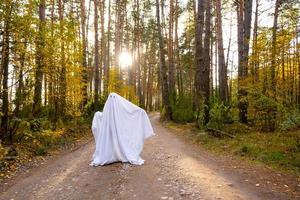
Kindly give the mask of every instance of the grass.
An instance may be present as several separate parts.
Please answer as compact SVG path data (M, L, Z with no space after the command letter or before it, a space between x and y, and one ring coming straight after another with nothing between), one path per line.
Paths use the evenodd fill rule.
M290 172L299 176L300 174L300 137L299 130L297 130L286 132L281 132L271 133L259 132L244 125L236 123L236 124L227 125L224 128L225 131L236 136L234 139L230 138L217 138L197 129L191 125L181 125L170 122L166 125L170 128L180 130L185 133L189 132L191 137L195 142L208 149L219 154L228 154L251 161L262 163L272 168L286 172ZM191 130L189 131L182 131L184 130Z

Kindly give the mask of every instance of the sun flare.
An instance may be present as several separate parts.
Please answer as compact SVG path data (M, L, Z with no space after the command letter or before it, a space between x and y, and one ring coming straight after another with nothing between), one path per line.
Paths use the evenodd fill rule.
M119 57L119 64L122 68L130 66L132 63L132 57L130 53L126 52L122 52Z

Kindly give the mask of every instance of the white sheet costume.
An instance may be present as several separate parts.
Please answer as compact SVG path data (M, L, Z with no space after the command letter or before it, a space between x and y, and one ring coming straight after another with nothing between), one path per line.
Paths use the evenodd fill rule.
M91 163L94 166L103 165L119 161L126 162L137 165L141 165L145 162L140 156L144 144L144 140L154 134L151 124L146 112L141 108L137 106L115 93L111 93L106 102L102 113L100 112L96 112L93 119L92 127L92 131L95 139L96 149L93 155L93 159Z

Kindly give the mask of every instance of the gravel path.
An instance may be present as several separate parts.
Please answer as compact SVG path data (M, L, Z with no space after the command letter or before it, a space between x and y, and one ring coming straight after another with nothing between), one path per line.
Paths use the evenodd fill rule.
M176 199L223 199L234 200L238 199L243 200L252 199L256 200L261 199L265 200L272 199L289 199L284 194L263 188L263 189L244 181L244 177L239 173L236 174L224 167L210 155L177 135L172 133L160 124L158 114L151 114L150 116L156 135L147 141L142 154L142 158L146 160L144 166L133 166L129 164L117 163L102 167L93 167L89 166L90 159L94 149L94 143L90 142L77 150L62 156L38 168L27 177L20 180L6 191L0 195L0 199L8 200L9 199L19 200L32 199L36 200L41 199L53 200L64 199L101 199L105 200L122 199L165 199L169 200Z

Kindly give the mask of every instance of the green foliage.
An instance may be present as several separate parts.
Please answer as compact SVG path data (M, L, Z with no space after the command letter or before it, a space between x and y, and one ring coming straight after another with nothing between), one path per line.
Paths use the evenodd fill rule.
M30 127L31 131L32 131L36 132L41 130L41 119L34 119L29 122L30 123Z
M208 135L200 134L195 134L194 137L197 137L196 141L200 143L205 147L219 153L226 154L230 154L243 157L243 158L248 160L253 161L264 163L268 165L277 169L293 171L293 172L298 173L300 172L300 136L297 130L282 133L280 132L272 134L264 133L260 133L253 129L249 129L246 134L243 133L244 131L235 134L236 139L226 138L216 140L214 137ZM233 126L230 123L229 125L225 125L224 129L228 132L235 132L229 128Z
M251 150L250 151L251 147L248 145L243 145L238 151L239 154L241 155L248 154Z
M260 161L265 162L274 162L283 160L285 156L284 153L277 151L269 151L258 146L254 144L244 144L241 146L237 148L236 154L240 155L241 156L245 156L252 157Z
M282 131L286 131L299 128L300 126L300 114L298 110L297 109L293 109L292 112L288 112L285 116L284 120L280 123L279 130Z
M222 103L218 102L214 102L210 110L210 120L208 124L207 123L207 127L212 128L218 129L220 130L224 127L224 123L227 123L232 122L232 117L231 110L230 106L227 106Z
M35 155L40 156L46 155L47 153L47 149L44 147L40 146L36 148L35 151Z
M269 162L274 162L279 161L284 159L284 154L282 152L276 151L271 151L273 152L266 153L261 155L260 158L261 160Z
M21 144L27 148L36 155L42 155L47 154L49 148L52 148L52 145L68 143L64 140L68 140L75 136L68 131L65 131L65 127L80 127L78 126L86 127L87 122L86 118L82 117L76 117L70 118L66 121L62 121L62 119L57 119L55 128L53 127L53 123L46 117L42 118L30 119L18 119L18 128L14 135L11 142ZM82 135L80 133L78 136Z
M188 95L181 95L177 97L176 102L172 102L171 100L172 113L172 117L175 122L184 123L189 122L193 122L195 118L194 110L193 109L191 97Z
M90 131L90 124L86 122L85 118L79 117L72 120L67 123L64 123L64 127L56 130L46 129L48 130L43 129L39 131L31 131L30 121L21 120L20 124L19 129L16 133L13 138L13 144L8 146L2 146L1 141L0 142L0 168L1 174L0 178L6 174L9 175L15 172L16 168L15 167L17 164L18 166L23 165L29 161L31 157L38 156L43 156L49 154L62 148L67 149L73 148L76 143L81 143L89 140L91 135L89 129ZM41 124L43 124L45 120L43 118Z
M72 120L68 123L64 123L64 127L71 127L69 128L63 128L55 130L47 129L42 129L42 127L38 127L42 130L37 131L37 129L31 130L31 124L33 123L27 122L21 122L20 129L13 137L14 142L20 144L28 149L35 155L43 155L47 154L49 150L58 145L64 145L69 143L79 137L89 132L86 131L87 125L86 120L80 116L79 118Z
M201 129L205 128L204 126L205 112L204 114L206 106L204 103L204 102L202 98L199 102L198 109L199 107L198 113L196 113L196 123L198 128Z
M282 105L275 100L275 99L259 93L255 93L257 94L254 94L253 105L255 112L255 119L257 124L260 128L261 130L266 131L271 131L271 132L275 131L276 127L276 120L279 115L278 114L279 110L281 109Z
M100 98L100 101L98 106L97 108L94 101L88 101L88 102L85 106L83 112L83 116L87 118L88 119L92 119L94 114L96 111L100 111L103 110L105 102L104 98Z
M252 156L256 157L261 153L261 149L256 147L252 144L242 144L242 145L238 147L235 151L236 154L242 156Z

